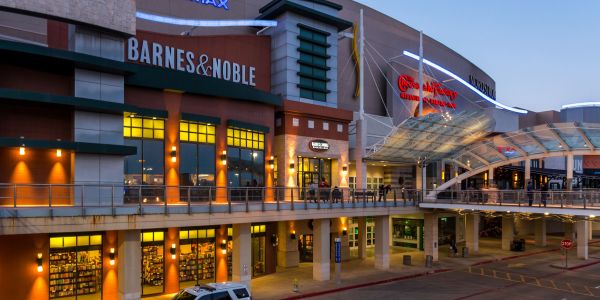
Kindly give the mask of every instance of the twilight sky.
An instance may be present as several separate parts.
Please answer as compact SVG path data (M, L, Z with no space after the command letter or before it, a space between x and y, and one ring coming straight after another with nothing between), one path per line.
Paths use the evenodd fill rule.
M581 0L569 1L547 0L506 0L498 1L462 0L355 0L380 11L432 37L448 46L481 68L496 81L496 95L498 100L506 104L536 111L549 110L560 110L562 104L587 101L600 101L600 0Z

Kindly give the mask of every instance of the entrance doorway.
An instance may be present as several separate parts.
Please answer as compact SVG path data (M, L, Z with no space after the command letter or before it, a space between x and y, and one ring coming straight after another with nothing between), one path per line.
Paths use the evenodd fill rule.
M298 242L299 251L300 257L300 262L313 262L313 235L311 234L306 234L304 235L300 235Z
M318 158L298 157L298 185L301 187L308 187L312 183L320 184L324 178L330 186L331 184L331 159L322 158Z

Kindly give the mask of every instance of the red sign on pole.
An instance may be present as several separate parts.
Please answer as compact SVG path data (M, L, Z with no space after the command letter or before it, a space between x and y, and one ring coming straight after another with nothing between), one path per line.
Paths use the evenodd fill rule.
M573 241L571 240L565 239L567 240L562 240L561 243L561 247L564 249L568 249L572 248L573 244Z

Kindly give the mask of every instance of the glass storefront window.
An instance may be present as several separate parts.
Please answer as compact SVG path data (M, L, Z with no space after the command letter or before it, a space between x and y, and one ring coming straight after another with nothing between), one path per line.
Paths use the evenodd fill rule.
M265 160L264 155L265 134L261 132L236 128L228 128L227 145L228 143L227 155L228 159L227 163L228 171L228 186L233 187L264 187Z
M49 298L76 299L83 299L98 300L102 299L102 235L75 235L71 236L58 236L50 238L49 277Z
M266 225L252 225L251 229L252 265L252 276L254 277L264 275L266 271L265 258L266 260L266 235L265 233L266 229Z
M297 172L299 187L307 187L313 182L318 185L321 186L324 178L327 183L327 185L331 186L331 159L316 158L298 157L298 172Z
M215 126L209 124L187 121L180 121L180 185L183 187L180 194L182 201L187 201L188 195L191 201L206 201L214 197L209 188L202 188L215 186ZM198 187L196 188L187 188L189 187Z
M423 220L419 219L392 218L392 242L394 246L398 246L402 247L422 249L423 241L422 242L423 228Z
M132 146L137 148L137 154L125 157L125 185L164 185L164 146L165 120L161 119L137 116L131 113L124 113L124 144L128 146ZM164 193L162 189L147 187L142 190L142 194L143 202L163 202ZM124 200L127 203L138 203L139 190L134 188L126 188Z
M188 287L203 283L215 282L215 260L216 250L215 229L184 229L180 231L180 247L179 272L180 288Z
M164 232L160 231L155 232L141 232L142 258L142 295L146 295L159 294L164 292Z

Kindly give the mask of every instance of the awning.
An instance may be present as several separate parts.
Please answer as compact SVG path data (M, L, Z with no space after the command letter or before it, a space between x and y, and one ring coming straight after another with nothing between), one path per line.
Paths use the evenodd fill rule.
M495 124L494 118L484 112L472 111L466 111L454 114L447 113L431 114L418 118L410 118L396 126L387 136L367 150L365 159L369 160L410 163L428 161L434 161L449 157L471 144L488 135L492 130Z

